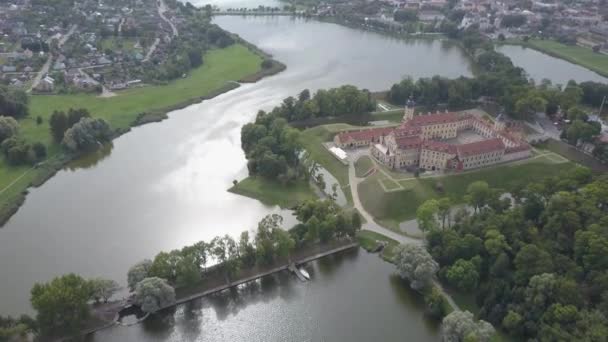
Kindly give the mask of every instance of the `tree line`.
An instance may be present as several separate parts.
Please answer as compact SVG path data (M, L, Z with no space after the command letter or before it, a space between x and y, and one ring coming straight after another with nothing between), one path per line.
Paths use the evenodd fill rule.
M549 177L539 182L511 189L510 196L502 196L505 190L493 189L484 182L475 182L470 185L465 198L470 209L446 214L453 218L453 222L442 224L443 216L436 203L428 202L422 205L418 214L427 238L426 251L417 251L415 265L422 265L416 274L407 278L427 285L435 275L451 287L464 293L474 293L480 318L502 329L517 339L602 341L608 334L608 265L606 257L608 249L608 232L604 227L608 221L606 197L608 193L608 178L604 176L594 177L588 169L578 167L555 177Z
M136 302L147 312L153 312L171 303L171 298L175 299L173 288L189 287L200 283L206 276L210 276L211 271L207 269L208 265L213 265L214 271L220 271L226 282L233 280L240 270L252 268L257 265L261 266L268 265L281 260L289 260L293 251L311 244L324 243L337 238L353 238L361 226L360 217L356 214L349 215L331 200L309 200L298 206L294 211L299 223L288 231L282 228L283 218L279 215L269 215L260 221L252 237L249 231L243 231L237 240L228 235L218 236L207 242L203 241L168 252L161 252L152 260L144 260L130 268L127 276L129 289L135 293ZM152 286L148 283L144 286L139 284L151 278L162 280L148 280L165 291L157 291L164 296L151 299L143 290ZM147 291L154 295L156 291Z

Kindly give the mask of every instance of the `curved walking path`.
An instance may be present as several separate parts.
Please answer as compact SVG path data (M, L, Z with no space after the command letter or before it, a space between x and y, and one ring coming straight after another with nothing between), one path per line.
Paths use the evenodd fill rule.
M368 230L381 234L401 243L424 244L424 239L417 239L399 234L384 227L375 222L373 216L366 211L361 202L358 191L358 185L366 178L358 178L356 175L354 165L354 161L350 160L349 163L349 182L353 199L354 206L364 218L366 222L362 228Z
M176 37L178 36L178 31L176 27L172 21L167 18L164 14L166 12L167 8L165 3L164 0L158 0L158 13L162 20L163 20L168 24L169 24L172 30L173 36Z
M351 192L353 199L354 207L359 211L360 215L364 217L366 222L361 229L372 231L378 233L401 243L406 243L420 245L424 244L424 239L417 239L394 232L376 223L372 215L367 212L361 203L358 191L358 185L366 178L360 178L356 176L354 164L356 160L351 159L349 162L349 181ZM440 292L451 306L456 310L460 310L460 308L449 294L445 290L439 281L435 279L433 280L433 284Z

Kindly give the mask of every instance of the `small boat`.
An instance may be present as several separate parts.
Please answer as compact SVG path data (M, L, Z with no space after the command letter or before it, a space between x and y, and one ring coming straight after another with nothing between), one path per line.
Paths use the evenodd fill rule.
M310 278L310 276L308 272L302 267L300 269L299 267L299 271L308 281Z

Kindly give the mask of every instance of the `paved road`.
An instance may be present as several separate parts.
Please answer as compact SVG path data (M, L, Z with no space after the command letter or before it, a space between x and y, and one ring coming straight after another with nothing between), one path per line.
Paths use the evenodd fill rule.
M169 24L172 30L173 34L174 37L178 36L178 31L176 27L164 14L165 13L167 9L164 0L158 0L158 11L159 15L163 20Z
M43 66L34 79L31 86L27 91L28 93L32 91L39 83L42 79L48 72L53 62L53 56L49 52L49 57ZM58 45L61 48L64 44L71 36L75 31L77 27L77 24L74 24L64 36L59 40Z

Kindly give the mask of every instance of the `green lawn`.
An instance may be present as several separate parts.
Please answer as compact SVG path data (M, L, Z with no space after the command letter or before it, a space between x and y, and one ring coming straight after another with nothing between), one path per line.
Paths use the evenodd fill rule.
M374 165L374 164L370 158L366 156L364 156L360 158L355 162L355 172L357 177L361 177L365 176Z
M524 44L551 55L580 65L597 72L605 76L608 76L608 56L600 53L595 53L590 49L574 45L565 45L553 40L546 40L532 39L525 43Z
M284 186L277 182L257 177L248 177L229 189L230 192L256 199L268 205L278 205L283 208L291 208L306 200L317 198L307 181L301 180L292 185Z
M550 176L558 175L561 171L574 167L574 163L555 163L550 160L541 157L527 162L507 165L460 174L437 178L424 178L405 180L399 182L407 189L402 191L384 192L376 180L384 176L375 175L367 179L359 185L359 191L362 203L368 212L389 228L397 229L400 222L415 218L416 211L419 205L428 199L448 196L452 198L455 203L462 203L464 195L469 184L478 180L486 181L492 187L508 189L519 183L526 184ZM436 185L439 180L443 184L444 193L439 193L436 189Z
M348 167L336 159L321 143L329 141L334 137L335 133L331 131L334 125L326 125L324 126L319 126L302 131L301 136L301 142L306 150L306 151L310 153L311 158L328 170L338 181L343 187L349 184L348 177Z
M20 121L20 132L30 142L40 141L47 145L50 158L57 156L61 150L60 146L52 141L49 129L49 118L54 110L66 110L70 108L87 108L93 116L106 119L114 129L125 129L132 125L140 113L162 111L178 104L195 100L205 96L209 96L230 85L229 81L238 80L259 71L262 58L241 45L234 45L227 48L209 51L204 58L204 65L192 71L187 78L179 79L163 86L152 86L126 90L111 98L101 98L94 95L81 94L71 95L35 95L30 97L30 115ZM43 168L28 173L10 188L0 194L0 212L9 205L33 182L49 172ZM0 190L12 183L30 168L9 166L4 159L0 156ZM42 117L43 123L39 125L35 123L38 116Z

